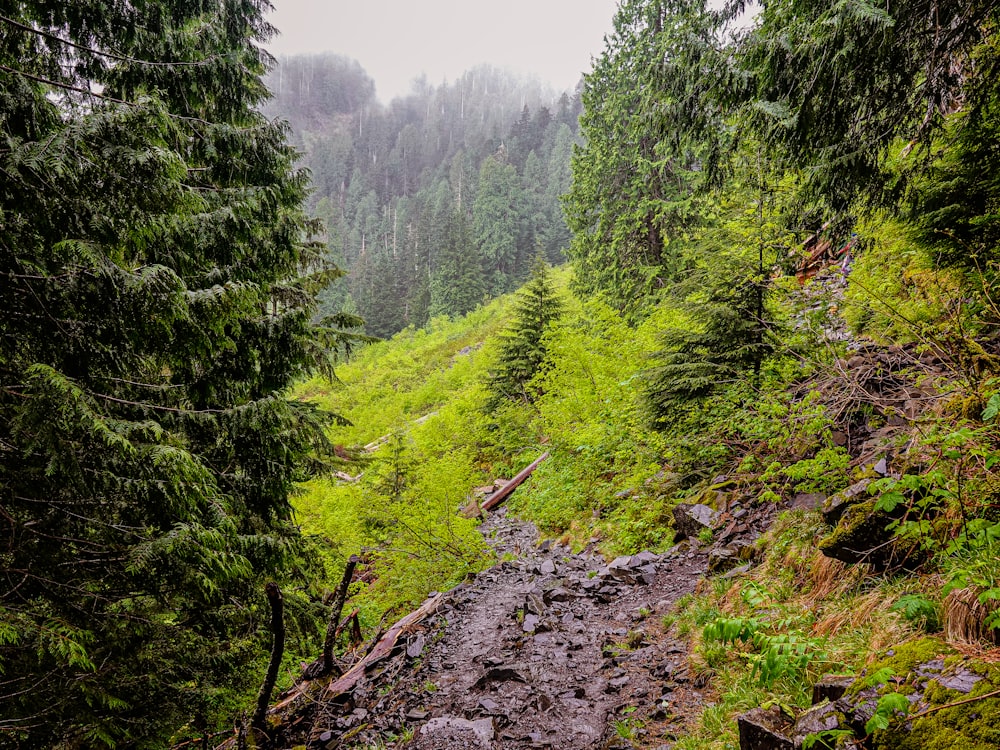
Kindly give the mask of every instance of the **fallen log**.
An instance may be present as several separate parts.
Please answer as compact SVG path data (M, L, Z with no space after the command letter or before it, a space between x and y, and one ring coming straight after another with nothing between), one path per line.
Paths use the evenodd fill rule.
M513 478L502 488L490 496L483 502L481 507L483 511L487 511L492 510L508 498L519 485L525 481L544 460L548 458L550 454L546 451L537 459Z
M323 692L323 698L328 699L333 698L350 690L372 665L389 655L393 650L398 639L427 616L435 611L443 598L443 594L439 593L430 597L416 610L407 615L394 624L378 641L365 657L360 660L339 678L326 687Z
M366 670L392 652L398 639L411 628L437 609L443 598L444 594L438 593L428 598L418 609L402 618L377 640L369 652L346 672L328 685L322 691L322 698L330 699L351 689L364 674ZM289 690L280 701L271 707L270 713L275 714L287 709L304 696L311 694L315 695L311 689L312 680L301 680Z

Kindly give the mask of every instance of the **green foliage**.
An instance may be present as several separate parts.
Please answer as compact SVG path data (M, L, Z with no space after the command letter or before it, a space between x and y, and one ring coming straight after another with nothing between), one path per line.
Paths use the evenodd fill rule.
M895 692L884 693L879 698L874 713L865 725L866 733L871 734L876 731L888 729L893 721L904 719L908 714L911 705L906 695Z
M702 634L705 641L718 641L724 644L742 642L753 646L756 652L745 655L751 668L751 676L763 686L771 686L781 677L801 678L812 662L826 658L820 640L781 632L769 634L767 624L760 619L739 617L733 618L720 617L706 625Z
M337 370L339 385L333 387L318 378L301 386L298 394L342 411L352 422L332 429L331 438L354 454L355 446L381 443L360 465L344 467L361 476L354 482L321 479L310 482L294 502L303 530L325 540L325 562L334 580L349 555L361 553L371 582L352 590L352 603L360 608L363 625L372 629L385 618L417 604L432 590L444 590L489 562L474 521L456 515L472 487L485 483L478 447L485 438L481 410L486 394L482 386L491 358L483 339L495 337L508 319L510 305L500 299L460 320L436 319L428 329L402 331L391 340L367 347Z
M929 633L939 631L941 622L940 607L938 603L931 600L922 594L907 594L900 597L893 606L893 610L899 612L907 621Z
M587 141L573 153L573 182L564 201L568 223L573 233L569 254L579 270L575 283L581 292L607 294L607 301L622 309L634 308L664 286L681 278L688 264L680 251L689 232L704 220L696 188L715 172L719 140L728 132L709 99L716 69L723 66L713 22L703 0L626 0L615 13L613 33L607 36L605 49L584 81L581 131Z
M539 257L534 265L531 278L515 298L511 324L501 335L497 357L497 368L488 381L488 387L494 396L490 405L495 408L503 400L521 400L531 403L534 394L529 390L529 384L542 368L546 357L545 336L550 327L560 316L563 306L544 261Z
M944 147L937 150L933 164L916 188L909 216L920 238L940 264L986 274L994 280L1000 247L1000 215L997 210L1000 187L997 176L1000 162L995 145L1000 126L1000 90L995 79L984 78L968 84L967 92L974 102L947 120L941 142ZM993 38L982 46L970 62L978 70L996 66L999 40Z
M337 275L307 238L319 228L302 213L307 177L296 169L284 128L260 115L268 29L260 2L212 0L198 3L23 2L7 13L0 46L0 119L4 134L0 306L0 573L7 584L0 593L0 694L5 738L25 747L154 747L227 725L256 683L268 640L262 585L271 579L284 585L295 649L307 649L320 624L304 574L303 541L292 521L289 494L326 461L325 417L313 406L284 399L285 388L308 372L328 365L326 345L338 346L339 333L313 328L314 292Z
M809 189L838 211L847 210L858 196L874 204L895 203L901 196L897 175L888 163L890 150L901 147L900 139L927 145L944 122L944 113L961 100L967 87L974 92L993 79L993 61L977 66L967 64L968 56L996 29L997 11L993 3L971 0L942 3L926 0L885 6L867 1L815 3L810 0L782 0L765 6L754 29L740 43L736 64L746 75L746 89L734 88L734 100L743 102L742 118L775 159L788 166L802 170ZM922 167L925 161L912 158L911 169ZM948 27L948 35L934 32Z
M859 228L859 247L848 281L843 312L844 319L853 331L880 340L905 341L921 340L929 334L933 336L952 304L951 300L961 293L961 281L957 274L936 269L933 258L914 237L913 229L896 220L884 220L876 224L868 222Z

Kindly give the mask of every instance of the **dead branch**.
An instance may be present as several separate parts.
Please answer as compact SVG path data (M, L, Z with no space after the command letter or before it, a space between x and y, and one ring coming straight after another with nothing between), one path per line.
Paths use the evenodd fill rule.
M329 619L323 647L323 674L328 674L334 670L333 650L341 614L346 599L349 586L352 580L354 571L359 559L358 555L351 555L346 564L344 573L336 594L336 598Z

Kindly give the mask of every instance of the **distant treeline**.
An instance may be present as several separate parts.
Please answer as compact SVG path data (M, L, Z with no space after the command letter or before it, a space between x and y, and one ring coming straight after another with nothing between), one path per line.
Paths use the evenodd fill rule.
M424 325L432 315L467 313L485 299L516 289L526 278L537 254L557 263L570 240L559 201L571 182L570 161L578 133L580 92L556 94L538 83L486 66L473 69L454 82L433 87L424 79L415 79L411 93L384 106L376 100L374 82L356 61L333 55L283 57L266 80L274 95L266 114L290 120L294 142L312 176L311 212L326 223L329 254L348 274L323 293L323 312L354 311L366 319L368 333L384 337L410 325Z

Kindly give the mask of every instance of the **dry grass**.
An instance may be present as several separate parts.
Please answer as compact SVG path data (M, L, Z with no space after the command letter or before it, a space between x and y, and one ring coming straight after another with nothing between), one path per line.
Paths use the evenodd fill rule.
M862 565L851 566L846 563L828 557L817 551L813 556L808 577L811 584L810 598L816 601L824 600L833 596L839 596L856 587L866 574L868 566Z
M975 586L954 590L947 595L944 602L944 626L946 637L949 643L968 647L985 644L1000 645L1000 631L986 627L987 618L996 611L997 605L993 602L985 604L978 600L983 591Z

